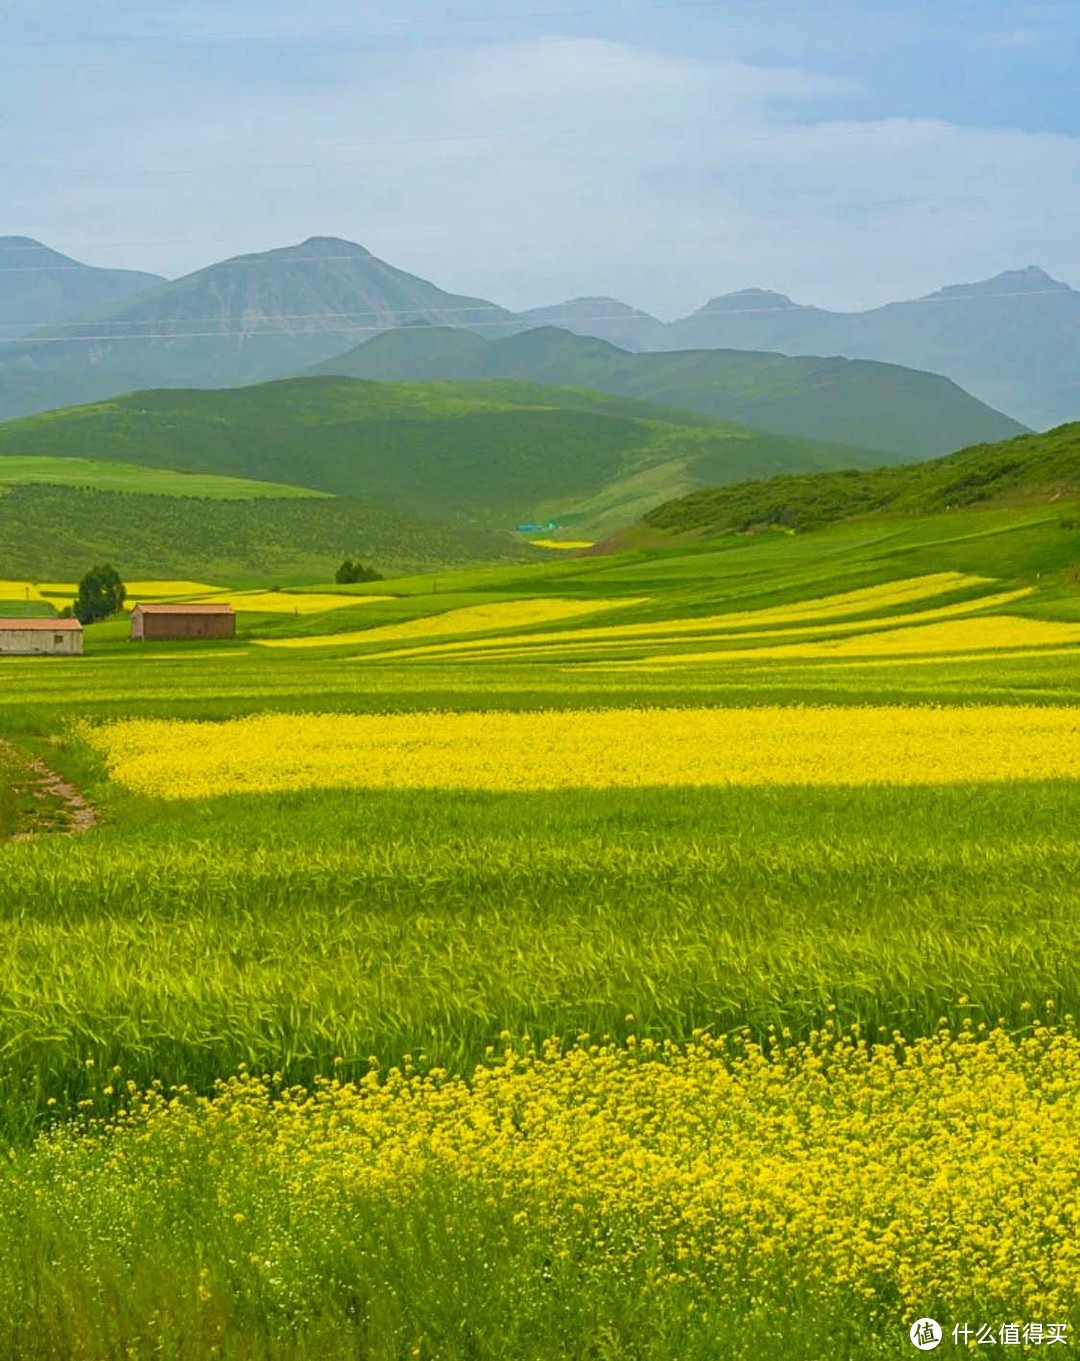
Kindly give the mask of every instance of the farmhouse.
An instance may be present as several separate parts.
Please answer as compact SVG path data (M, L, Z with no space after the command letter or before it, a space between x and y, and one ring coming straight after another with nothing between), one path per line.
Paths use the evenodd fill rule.
M0 655L81 655L83 651L83 631L81 623L76 619L26 617L22 618L0 618Z
M235 637L235 612L230 604L215 603L205 604L139 604L133 609L131 620L131 638L135 640L167 640L201 638L230 639Z

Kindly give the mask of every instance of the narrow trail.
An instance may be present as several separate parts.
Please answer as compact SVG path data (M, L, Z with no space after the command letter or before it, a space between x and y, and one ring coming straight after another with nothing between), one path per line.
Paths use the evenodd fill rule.
M21 751L5 740L0 738L0 775L5 776L18 802L15 829L8 839L12 841L29 841L43 835L78 835L96 826L98 822L97 811L77 788L51 768L44 760Z

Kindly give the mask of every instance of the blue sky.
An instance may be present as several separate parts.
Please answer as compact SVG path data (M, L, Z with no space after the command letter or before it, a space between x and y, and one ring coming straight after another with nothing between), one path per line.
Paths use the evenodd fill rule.
M525 308L585 293L609 293L668 317L733 288L763 285L824 306L860 307L1034 262L1080 285L1080 5L1071 0L894 1L610 0L570 4L562 0L405 0L398 6L330 0L166 4L47 0L4 19L0 120L5 212L0 232L32 235L82 259L178 274L230 254L287 244L313 234L343 235L445 286Z

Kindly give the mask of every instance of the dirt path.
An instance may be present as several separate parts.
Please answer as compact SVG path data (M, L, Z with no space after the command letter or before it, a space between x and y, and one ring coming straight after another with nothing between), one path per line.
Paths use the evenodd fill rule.
M45 834L77 835L97 825L97 811L76 788L40 759L21 751L5 740L0 739L0 778L6 786L11 841L26 841Z

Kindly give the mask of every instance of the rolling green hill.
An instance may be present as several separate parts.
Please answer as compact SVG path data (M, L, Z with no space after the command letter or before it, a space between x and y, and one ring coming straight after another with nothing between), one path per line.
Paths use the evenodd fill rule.
M705 535L727 531L775 527L807 531L872 513L925 515L988 503L1016 500L1056 500L1080 491L1080 422L1044 434L1028 435L999 444L975 446L929 462L872 470L786 476L703 490L654 508L643 517L646 527L668 533Z
M326 377L282 381L252 388L212 391L158 390L0 424L0 457L80 458L304 486L337 496L356 496L405 514L502 531L521 521L560 515L595 535L633 521L652 506L697 487L787 471L876 465L880 454L767 434L600 393L511 382L391 384Z
M221 581L265 586L315 580L330 581L343 558L359 556L386 574L428 571L449 565L534 559L539 555L511 536L426 520L354 497L232 500L124 493L69 487L39 485L14 487L0 497L0 556L6 578L35 580L75 580L93 562L110 559L129 578L170 578Z
M0 420L15 419L38 412L99 400L120 392L132 391L143 385L133 375L101 373L90 366L78 373L38 371L25 368L7 369L0 367Z
M913 369L869 361L716 350L692 350L663 353L629 353L603 341L547 326L489 342L475 335L424 325L388 332L311 370L381 380L438 380L516 379L545 384L575 385L664 404L795 437L859 446L911 458L932 457L978 441L1000 440L1023 432L1024 426L975 399L947 379Z

